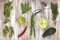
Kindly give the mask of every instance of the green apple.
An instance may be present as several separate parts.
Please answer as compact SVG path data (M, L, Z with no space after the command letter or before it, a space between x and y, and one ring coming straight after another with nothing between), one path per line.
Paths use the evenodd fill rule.
M48 23L47 19L43 18L40 18L37 23L39 23L37 24L41 27L39 28L46 28L48 24Z
M23 16L19 16L17 20L17 22L21 25L23 25L24 24L26 20Z

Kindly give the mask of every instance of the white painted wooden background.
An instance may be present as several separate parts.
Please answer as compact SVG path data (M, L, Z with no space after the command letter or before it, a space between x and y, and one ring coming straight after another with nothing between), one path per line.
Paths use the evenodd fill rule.
M10 20L12 21L6 24L7 25L9 26L12 25L14 27L14 31L16 32L14 34L12 38L10 38L8 36L6 38L3 36L2 31L4 24L3 25L4 15L3 15L3 4L8 1L7 0L0 0L0 40L60 40L60 0L56 0L58 4L58 12L59 12L59 14L56 21L58 23L55 26L52 20L51 20L52 19L51 8L50 8L50 2L51 2L51 0L43 0L47 2L47 7L45 7L46 9L45 9L45 13L40 13L36 16L35 21L37 21L39 18L44 17L47 18L48 21L49 22L48 27L46 29L50 27L53 27L56 28L57 31L56 32L54 35L50 36L49 37L43 38L42 35L44 31L44 29L39 28L38 24L35 24L35 29L36 29L36 38L33 37L30 37L29 31L30 32L30 17L31 17L33 11L37 9L40 9L41 8L41 3L40 3L42 0L11 0L13 3L12 3L13 9L11 10L11 14L9 18L10 18ZM21 6L20 6L21 5L21 2L26 2L26 1L29 1L30 2L30 5L32 7L32 10L29 11L29 12L26 13L26 14L22 14L22 12L21 12ZM26 22L29 22L22 26L18 25L17 21L16 21L19 16L21 16L21 15L25 17L27 21ZM18 38L18 34L23 30L25 25L28 24L28 28L25 34L22 37ZM54 0L55 1L55 0Z

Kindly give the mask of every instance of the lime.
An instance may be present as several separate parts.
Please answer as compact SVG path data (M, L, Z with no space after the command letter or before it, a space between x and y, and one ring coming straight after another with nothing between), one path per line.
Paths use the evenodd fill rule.
M17 22L21 25L23 25L24 24L26 20L23 16L19 16L17 20Z
M43 18L40 18L37 23L39 23L37 24L41 27L39 28L46 28L48 24L48 23L47 19Z

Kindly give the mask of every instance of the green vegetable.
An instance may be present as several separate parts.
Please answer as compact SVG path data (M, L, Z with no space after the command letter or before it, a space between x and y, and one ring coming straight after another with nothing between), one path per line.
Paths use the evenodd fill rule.
M17 22L21 25L23 25L24 24L26 20L23 16L19 16L17 20Z
M4 23L6 23L10 21L10 20L6 18L4 21Z
M55 25L56 23L56 19L58 15L58 7L57 3L55 4L51 3L52 15L52 20L53 18Z
M27 2L23 3L21 3L22 14L26 13L27 12L32 8L30 7L29 6L29 2L25 3Z
M14 32L13 27L11 25L9 28L9 37L11 38L13 36Z
M12 2L9 1L8 3L4 4L4 15L6 18L10 16L10 12L13 7L11 6Z
M3 36L5 36L6 38L8 31L9 33L8 27L6 25L5 28L3 30Z
M5 26L3 30L3 36L5 36L6 37L8 33L10 38L13 36L14 32L13 27L11 25L8 29L8 26Z
M39 11L32 14L31 19L31 26L30 31L30 35L31 37L33 33L35 37L35 29L34 25L35 23L34 18L37 14L43 10L45 9L42 9L40 10Z
M5 18L4 22L7 23L9 19L6 19L10 16L10 12L13 7L11 6L12 2L8 1L10 2L4 4L4 14Z
M42 36L45 37L52 35L56 32L56 29L54 28L50 28L48 29L44 32Z

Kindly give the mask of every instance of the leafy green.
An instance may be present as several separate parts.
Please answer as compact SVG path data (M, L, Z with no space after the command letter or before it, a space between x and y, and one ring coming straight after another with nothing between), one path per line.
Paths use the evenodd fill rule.
M58 15L58 7L57 3L55 4L51 3L52 15L52 20L54 20L55 25L56 23L56 19Z
M10 16L10 12L13 7L11 6L12 2L9 1L8 3L4 4L4 15L6 18Z
M30 7L29 6L29 2L25 3L27 2L23 3L21 3L22 14L26 13L27 12L32 8Z
M13 36L14 32L13 27L11 25L9 28L9 37L11 38Z
M10 27L6 26L5 27L3 30L3 35L6 37L8 33L10 38L13 36L14 32L13 27L11 25Z
M6 18L4 21L4 23L6 23L10 21L10 20Z
M50 28L48 29L44 32L42 36L45 37L52 35L56 32L56 29L54 28Z
M3 30L3 36L5 36L6 38L8 31L9 33L8 27L6 25L5 28Z
M34 18L37 14L43 10L45 9L42 9L40 10L39 11L34 13L31 15L31 20L30 18L31 22L31 26L30 31L30 35L31 37L33 33L35 37L35 26L34 28L35 23Z
M10 22L9 21L9 19L6 19L10 16L10 12L13 7L11 6L12 2L8 1L10 2L4 4L4 14L5 18L4 23Z

